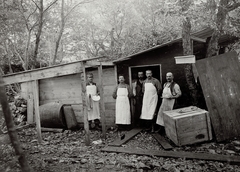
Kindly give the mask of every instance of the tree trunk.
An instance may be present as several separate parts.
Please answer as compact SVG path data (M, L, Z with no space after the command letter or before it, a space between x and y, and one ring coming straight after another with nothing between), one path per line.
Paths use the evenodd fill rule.
M193 73L192 64L185 64L184 66L184 70L187 83L190 93L190 94L192 98L192 104L196 106L198 105L198 94L197 85L195 81L194 75ZM193 43L190 37L191 27L190 18L188 17L186 17L184 21L183 19L182 39L183 49L183 55L192 55L193 53Z
M183 21L182 30L182 39L183 51L183 55L192 55L193 53L193 43L190 36L191 31L191 27L190 18L188 17L184 17ZM185 64L184 67L185 76L192 100L192 104L196 106L198 106L198 92L197 85L195 81L194 75L193 73L192 64ZM189 8L191 1L185 2L187 1L183 0L181 1L180 1L183 13L187 14L186 13Z
M28 31L28 34L26 46L24 56L25 65L24 63L23 66L24 64L23 68L27 70L29 69L29 48L31 36L31 31Z
M37 63L37 57L39 48L41 33L42 33L43 21L43 0L40 0L39 13L39 19L38 28L36 36L35 47L34 51L33 60L32 68L35 68Z
M211 37L208 45L206 57L211 57L217 55L218 55L219 48L218 46L218 42L222 32L223 32L223 28L225 24L225 22L228 12L227 6L229 2L229 0L221 0L219 6L218 5L218 10L216 18L216 27Z
M61 24L59 34L56 42L55 47L54 57L52 62L53 66L56 62L58 50L61 39L64 29L65 24L64 15L64 0L62 0L61 15Z
M7 99L6 92L5 94L5 89L3 81L2 76L0 76L0 100L4 116L6 124L8 131L9 136L14 149L19 161L22 171L27 172L28 172L32 171L29 165L22 149L19 142L16 130L15 130L13 121L12 116Z

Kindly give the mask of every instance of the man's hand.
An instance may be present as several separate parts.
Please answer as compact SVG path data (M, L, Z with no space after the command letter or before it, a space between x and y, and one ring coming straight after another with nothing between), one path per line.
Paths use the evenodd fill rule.
M178 95L173 96L172 94L169 98L170 99L175 99L179 97Z

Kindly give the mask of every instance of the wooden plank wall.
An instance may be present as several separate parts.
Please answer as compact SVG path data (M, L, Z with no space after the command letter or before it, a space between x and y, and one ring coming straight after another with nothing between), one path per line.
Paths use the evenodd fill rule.
M82 103L81 96L81 87L80 74L72 74L74 75L70 75L64 76L51 78L47 79L43 79L39 81L40 95L40 105L52 102L59 102L65 104L78 104Z
M60 102L64 104L72 104L73 109L75 113L78 123L82 123L83 121L82 103L81 94L81 87L80 74L73 74L69 75L51 78L43 79L39 80L39 84L40 94L39 93L40 105L52 102ZM115 101L112 97L112 93L116 84L115 82L114 67L103 68L103 75L104 97L105 106L106 124L109 126L115 124ZM21 84L22 94L23 97L30 100L29 103L32 101L30 99L32 94L32 90L27 88L29 88L28 82ZM86 71L93 73L94 77L94 82L98 83L99 79L97 68L96 68ZM32 122L33 118L29 113L28 117Z
M221 55L210 58L199 60L197 61L196 65L199 75L200 82L202 86L203 91L206 102L213 127L216 138L217 141L221 141L235 137L240 135L240 88L240 66L236 52L230 52Z

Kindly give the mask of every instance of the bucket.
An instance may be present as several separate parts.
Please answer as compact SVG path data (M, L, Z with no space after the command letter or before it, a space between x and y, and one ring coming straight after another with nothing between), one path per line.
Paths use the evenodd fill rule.
M66 128L66 123L65 118L63 112L63 104L55 102L51 102L40 106L39 109L41 125L41 127L52 128Z

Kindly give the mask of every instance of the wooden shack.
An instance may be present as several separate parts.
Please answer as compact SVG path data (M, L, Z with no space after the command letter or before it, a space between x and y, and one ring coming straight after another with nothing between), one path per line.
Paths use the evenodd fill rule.
M174 57L183 55L182 38L177 39L173 40L160 45L154 47L120 59L113 61L113 62L117 67L117 74L124 74L126 79L127 83L131 84L132 80L136 79L138 71L143 71L144 73L147 69L151 69L153 72L153 77L158 79L163 83L167 82L165 77L167 72L172 72L174 75L174 81L178 83L180 86L183 94L178 100L179 107L183 107L190 106L192 101L190 96L189 91L185 77L184 68L184 64L176 64ZM191 37L193 49L193 53L196 57L196 61L200 59L205 58L208 41L213 31L213 30L207 28L198 32L192 34ZM225 47L229 42L235 39L226 35L221 37L219 41L220 47L220 53L224 53ZM193 64L194 73L196 77L195 79L197 80L197 70Z
M21 87L21 96L27 100L27 122L30 124L34 122L34 94L36 91L38 96L39 106L47 103L56 102L71 105L74 111L78 123L83 123L82 101L81 92L82 94L81 83L81 74L82 70L81 65L81 61L77 61L75 62L48 67L32 70L6 75L3 77L5 84L19 83ZM110 126L114 124L115 112L115 101L112 97L112 93L114 88L116 84L116 79L114 65L110 62L101 62L102 64L100 66L100 62L94 61L86 62L86 73L89 72L93 73L94 77L94 82L99 83L99 68L102 67L102 71L103 93L104 95L103 100L105 105L105 109L106 125ZM33 87L36 84L37 88Z

